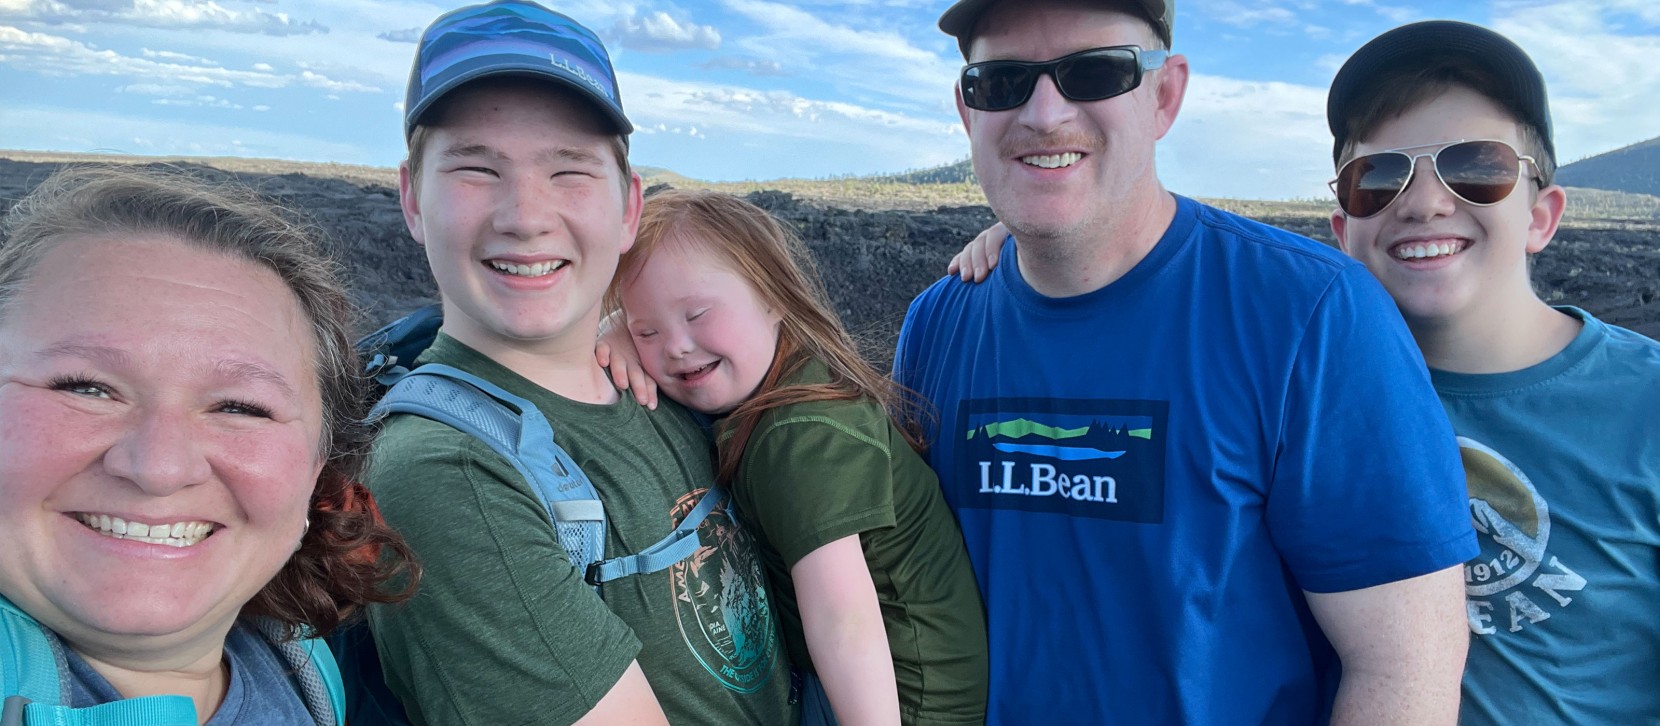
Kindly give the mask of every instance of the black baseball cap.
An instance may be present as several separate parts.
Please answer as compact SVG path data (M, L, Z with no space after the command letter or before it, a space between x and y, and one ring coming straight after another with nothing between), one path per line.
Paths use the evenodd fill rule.
M938 27L947 34L956 37L964 59L968 58L973 31L983 13L999 0L960 0L947 9L938 22ZM1171 48L1175 0L1135 0L1134 5L1142 10L1166 48ZM1113 3L1120 5L1129 3Z
M404 127L407 140L424 113L446 94L470 82L486 77L517 76L546 80L573 89L596 105L602 114L624 137L634 129L623 111L615 73L603 44L592 31L568 17L526 0L501 0L464 7L439 17L421 35L406 93Z
M1347 122L1355 104L1370 94L1379 76L1447 62L1483 68L1497 78L1502 88L1474 88L1502 103L1522 123L1532 127L1541 138L1545 153L1554 159L1555 153L1545 82L1538 68L1520 47L1495 31L1473 24L1447 20L1433 20L1409 24L1390 30L1365 44L1348 59L1334 78L1327 100L1328 126L1334 137L1334 162L1340 159L1348 140Z

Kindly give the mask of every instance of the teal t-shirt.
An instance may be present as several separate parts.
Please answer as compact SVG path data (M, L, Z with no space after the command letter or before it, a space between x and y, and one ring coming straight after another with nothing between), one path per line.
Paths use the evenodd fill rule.
M1660 343L1603 322L1576 308L1560 308L1585 323L1579 335L1557 356L1519 372L1477 375L1432 371L1432 380L1457 433L1468 478L1470 510L1482 549L1465 567L1469 623L1472 635L1463 692L1462 724L1660 724L1660 438Z

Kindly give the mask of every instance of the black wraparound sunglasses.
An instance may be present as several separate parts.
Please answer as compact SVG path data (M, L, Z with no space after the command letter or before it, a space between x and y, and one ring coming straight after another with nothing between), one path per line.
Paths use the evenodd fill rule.
M1080 102L1103 100L1127 93L1140 85L1144 72L1161 68L1171 53L1164 50L1143 50L1138 46L1129 45L1089 49L1049 61L1035 62L996 60L971 64L963 67L959 85L964 104L970 108L983 111L1002 111L1019 107L1028 101L1040 76L1049 74L1063 97Z

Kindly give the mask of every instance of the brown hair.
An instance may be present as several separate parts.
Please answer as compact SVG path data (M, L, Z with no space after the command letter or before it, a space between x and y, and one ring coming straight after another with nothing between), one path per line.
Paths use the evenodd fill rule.
M1427 59L1422 65L1380 73L1367 94L1348 110L1343 121L1346 141L1336 150L1335 159L1338 168L1351 159L1357 144L1371 137L1384 123L1397 118L1457 87L1466 88L1489 99L1508 112L1517 123L1521 154L1533 157L1537 168L1539 188L1552 184L1557 162L1545 145L1542 130L1520 120L1526 115L1518 111L1519 101L1498 90L1507 87L1491 71L1453 56Z
M622 255L606 300L607 310L621 309L621 291L636 277L647 259L671 238L695 245L716 256L750 284L761 299L781 318L778 346L772 364L756 394L736 408L723 422L723 431L732 433L718 445L718 481L729 482L736 476L742 453L761 416L768 410L790 404L816 401L870 398L882 405L913 449L922 449L918 404L895 383L875 370L858 352L857 345L832 310L815 267L800 241L765 210L731 194L700 190L668 190L647 197L634 246ZM830 370L830 382L820 384L779 385L814 358L823 362Z
M206 250L241 259L273 271L293 294L311 326L323 417L321 449L327 458L309 502L309 526L300 547L274 579L243 607L243 615L272 617L295 634L325 635L367 604L407 601L419 578L419 568L405 542L381 520L366 489L358 482L374 431L366 422L368 389L347 331L353 312L335 264L324 255L310 227L236 184L210 184L179 169L112 166L88 166L67 168L50 177L7 214L0 240L0 318L27 283L35 266L53 246L67 238L89 236L165 235ZM398 588L388 587L392 579L402 579Z
M413 127L409 135L406 162L408 166L411 187L417 191L425 148L432 128L436 125L441 125L441 120L456 89L452 89L448 94L423 113L422 120ZM582 97L551 83L509 77L505 78L487 78L469 83L464 87L475 87L487 85L499 87L511 86L532 87L540 91L562 95L567 102L593 104ZM609 137L609 144L619 170L621 190L626 198L633 173L628 159L629 143L628 135L617 134Z

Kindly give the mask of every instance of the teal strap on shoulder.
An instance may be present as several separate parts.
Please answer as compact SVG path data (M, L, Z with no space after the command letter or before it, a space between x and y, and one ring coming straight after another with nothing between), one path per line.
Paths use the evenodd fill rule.
M0 597L0 698L20 696L30 702L53 704L60 703L64 697L53 649L42 627L32 618L3 597Z
M341 673L332 652L325 641L319 637L302 641L301 646L309 655L312 663L327 692L333 711L335 726L345 726L345 690Z
M193 701L189 697L173 695L161 695L126 699L85 708L74 708L36 703L28 704L24 709L24 726L197 726L197 715Z
M635 554L592 563L589 567L586 576L589 583L595 585L635 574L657 572L691 556L701 544L697 532L702 523L726 498L726 490L717 486L713 486L707 490L697 506L685 517L679 525L660 541Z

